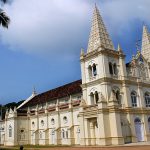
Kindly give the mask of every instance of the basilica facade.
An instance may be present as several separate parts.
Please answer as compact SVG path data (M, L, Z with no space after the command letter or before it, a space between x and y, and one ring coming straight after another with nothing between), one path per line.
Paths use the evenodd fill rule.
M0 123L0 144L9 146L16 145L24 145L28 144L35 145L119 145L129 143L134 143L146 141L150 141L150 34L146 26L143 27L142 43L142 47L132 59L129 63L125 64L125 55L120 45L115 49L103 21L97 6L95 6L92 22L91 32L89 38L88 47L86 53L82 48L80 56L81 68L81 77L82 79L45 92L37 95L35 92L17 108L7 110L5 117Z

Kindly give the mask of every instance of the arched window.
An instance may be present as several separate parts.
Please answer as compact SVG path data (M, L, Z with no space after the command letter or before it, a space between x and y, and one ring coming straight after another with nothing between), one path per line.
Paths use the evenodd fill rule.
M9 137L12 137L12 127L13 126L9 125L9 130L8 128L9 132Z
M91 64L88 68L89 76L91 79L92 75L92 68Z
M93 76L96 76L97 75L97 71L96 66L97 65L93 64Z
M92 91L90 94L91 103L93 106L94 102L94 95Z
M55 121L53 117L51 120L51 124L54 125L55 123Z
M145 101L146 107L150 107L150 94L146 92L145 95Z
M109 71L112 76L113 74L113 67L111 62L109 62Z
M134 122L137 123L141 123L141 120L139 118L135 118Z
M116 98L118 102L119 105L123 104L121 102L121 98L120 91L118 89L116 92Z
M63 121L65 125L68 121L67 117L65 116L64 115L63 120Z
M45 121L41 120L41 125L44 126L44 122Z
M113 66L113 71L116 76L117 74L117 67L115 62Z
M150 118L149 116L148 121L149 131L150 133Z
M138 106L137 101L137 96L136 92L131 92L131 97L132 107L137 107Z
M99 98L99 96L97 90L95 93L95 101L97 105Z
M62 131L62 138L65 138L65 132L63 128Z
M119 105L121 106L122 102L121 101L120 89L119 88L115 86L114 88L113 86L113 92Z
M97 104L99 99L99 96L97 91L96 90L93 94L93 92L90 93L91 105Z

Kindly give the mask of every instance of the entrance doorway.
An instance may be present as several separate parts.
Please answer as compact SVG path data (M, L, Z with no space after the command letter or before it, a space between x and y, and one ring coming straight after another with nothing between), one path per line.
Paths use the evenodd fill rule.
M139 142L145 141L144 140L144 130L143 125L140 119L138 118L137 117L134 121L135 125L135 130L138 143Z

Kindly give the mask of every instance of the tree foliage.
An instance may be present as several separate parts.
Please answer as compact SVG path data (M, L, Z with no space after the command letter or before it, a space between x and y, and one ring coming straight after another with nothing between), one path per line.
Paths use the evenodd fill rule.
M5 28L9 28L8 27L10 23L10 19L2 9L0 9L0 25ZM6 0L0 0L1 2L5 3L8 1Z

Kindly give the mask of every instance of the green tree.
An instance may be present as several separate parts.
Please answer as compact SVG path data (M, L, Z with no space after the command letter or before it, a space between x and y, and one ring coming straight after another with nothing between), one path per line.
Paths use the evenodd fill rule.
M10 21L10 19L2 9L0 9L0 25L5 28L8 28ZM1 2L5 3L8 1L6 0L0 0Z

